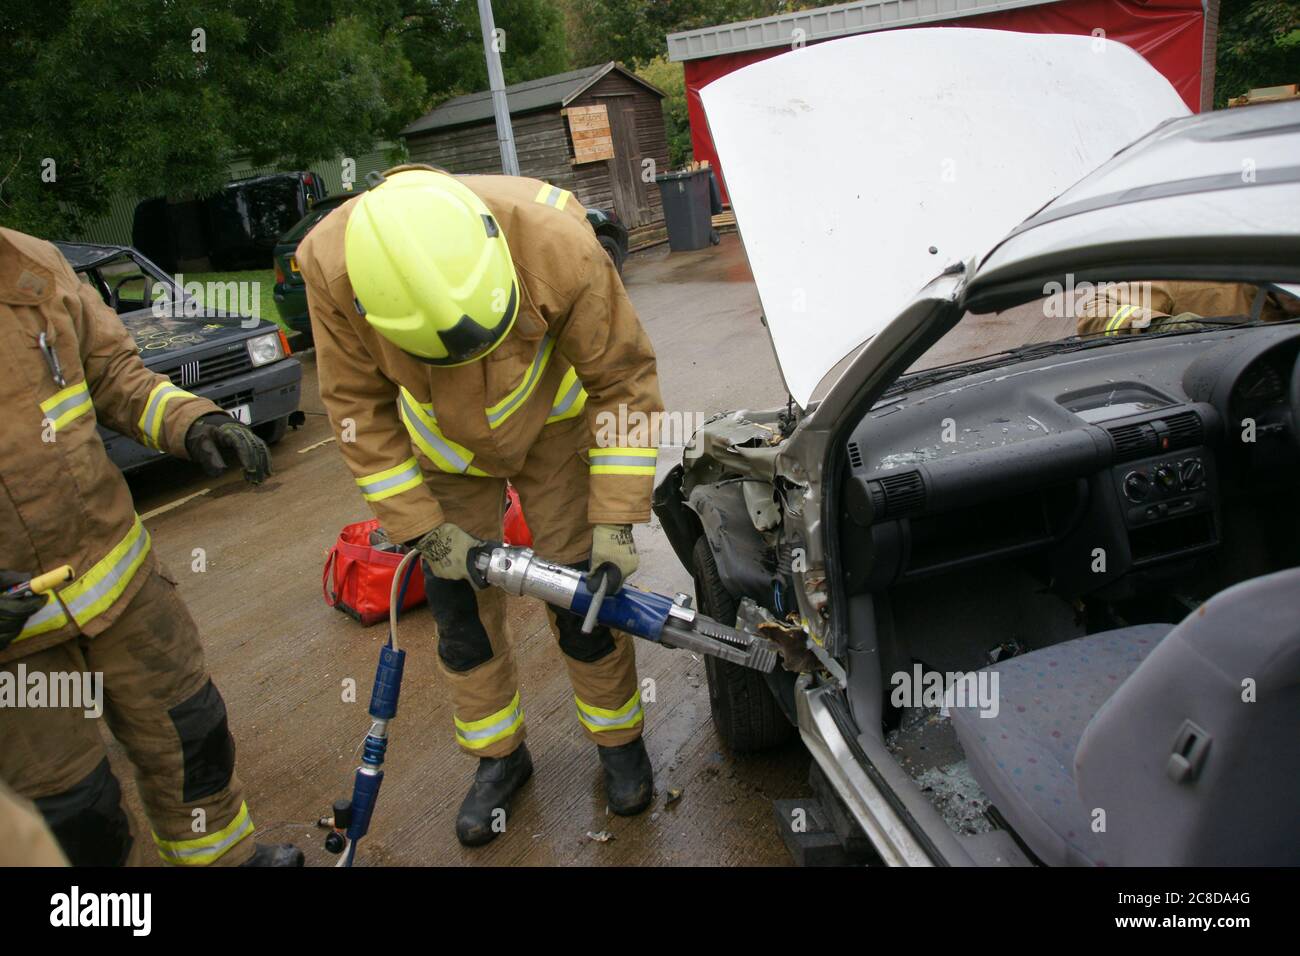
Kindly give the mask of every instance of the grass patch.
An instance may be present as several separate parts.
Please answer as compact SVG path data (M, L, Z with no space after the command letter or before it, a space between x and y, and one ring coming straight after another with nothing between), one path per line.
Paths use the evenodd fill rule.
M275 281L273 269L232 272L183 273L184 284L195 282L206 288L207 283L257 283L257 300L256 307L249 310L256 317L274 322L287 332L292 331L286 324L281 316L273 295ZM251 302L253 286L249 286L248 296Z

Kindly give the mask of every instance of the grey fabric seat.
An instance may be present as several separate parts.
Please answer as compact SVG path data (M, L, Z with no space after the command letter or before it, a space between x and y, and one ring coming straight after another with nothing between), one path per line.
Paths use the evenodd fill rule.
M1174 628L1158 625L1105 632L1024 655L987 669L999 671L1000 712L993 718L981 718L975 709L952 709L952 718L974 775L998 809L1040 859L1053 864L1136 865L1294 865L1300 862L1300 649L1300 567L1250 580L1221 592ZM1104 820L1105 830L1093 832L1093 820Z
M1074 777L1074 754L1087 725L1100 708L1166 636L1174 625L1145 625L1094 634L1012 658L984 670L998 672L998 715L984 718L975 707L950 707L950 715L974 777L995 806L1040 860L1053 865L1104 865L1108 861L1078 794Z

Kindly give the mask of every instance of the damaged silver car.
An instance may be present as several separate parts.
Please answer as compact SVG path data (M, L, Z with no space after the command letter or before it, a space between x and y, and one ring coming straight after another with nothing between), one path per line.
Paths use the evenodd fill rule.
M791 402L782 409L731 412L708 421L656 491L655 510L679 558L694 576L700 611L775 642L783 663L767 675L710 658L707 675L718 732L735 751L759 750L799 734L828 783L847 826L886 865L1294 865L1300 863L1300 605L1300 123L1300 101L1192 115L1168 82L1130 49L1103 39L945 29L883 32L824 44L757 63L707 86L702 96Z

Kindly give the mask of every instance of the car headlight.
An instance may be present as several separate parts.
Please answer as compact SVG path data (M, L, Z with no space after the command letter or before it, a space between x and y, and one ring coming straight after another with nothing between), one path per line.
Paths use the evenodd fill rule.
M246 343L253 367L259 367L274 362L284 357L284 353L278 332L249 338Z

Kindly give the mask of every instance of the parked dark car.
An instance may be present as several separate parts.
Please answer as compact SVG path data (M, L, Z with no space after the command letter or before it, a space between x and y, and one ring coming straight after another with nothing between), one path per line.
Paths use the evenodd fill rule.
M595 208L587 208L586 213L587 218L602 245L620 273L628 253L628 233L626 228L618 219L614 212Z
M175 385L207 398L252 428L270 444L278 441L299 409L301 364L292 357L283 333L274 323L220 310L189 296L172 277L133 247L56 242L57 246L81 279L96 289L107 304L116 311L131 334L148 369L168 376ZM102 426L99 431L111 459L125 472L161 458L161 454Z
M317 201L306 215L281 236L274 250L275 285L274 298L281 316L287 325L298 334L294 344L301 349L311 345L311 330L307 307L305 285L297 265L295 255L297 247L311 229L330 212L353 196L363 192L364 188L353 192L334 196ZM613 212L588 207L585 216L619 272L628 254L628 232Z
M142 201L135 209L132 239L134 246L169 272L181 270L185 263L207 260L213 270L220 271L264 267L282 233L309 211L314 203L327 195L320 176L307 170L261 176L230 182L214 195L202 199L176 203L159 197Z

